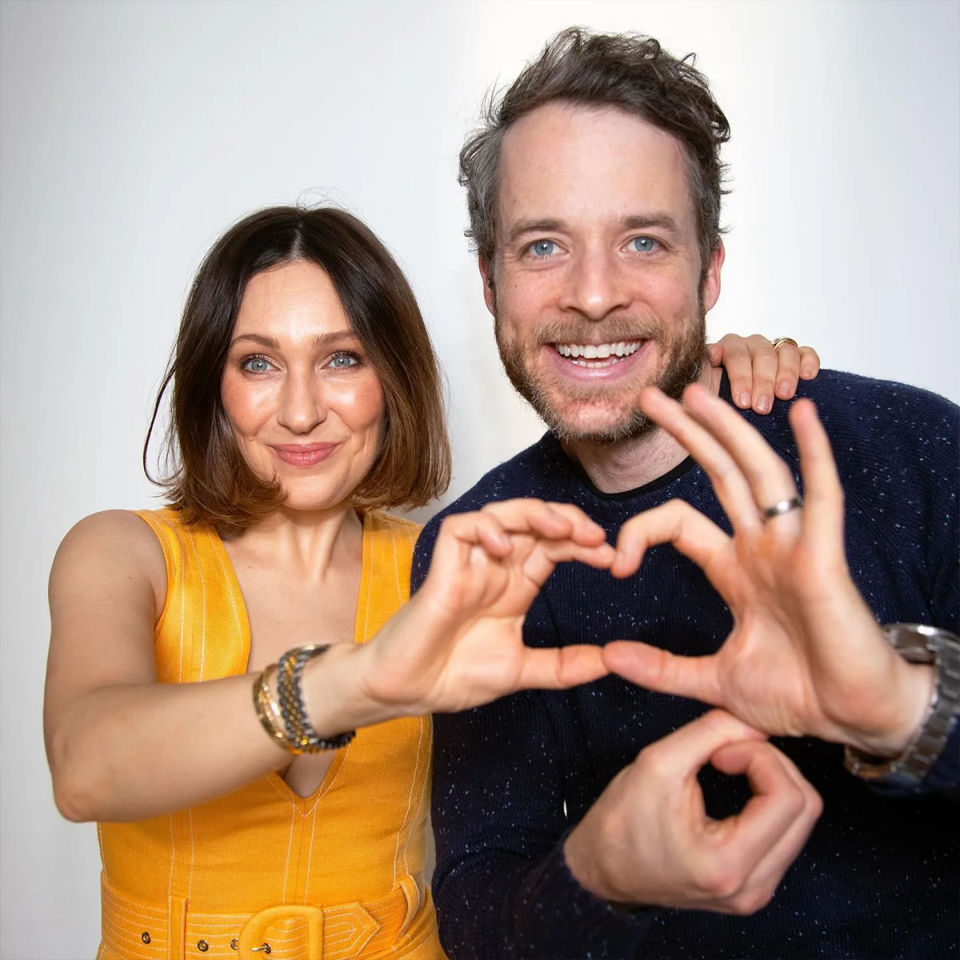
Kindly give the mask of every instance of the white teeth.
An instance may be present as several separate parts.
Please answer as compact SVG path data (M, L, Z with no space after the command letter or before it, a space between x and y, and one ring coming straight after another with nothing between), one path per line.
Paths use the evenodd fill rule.
M639 349L642 341L622 341L617 343L591 344L555 344L556 350L564 357L573 359L577 358L605 360L613 356L620 358L632 355Z

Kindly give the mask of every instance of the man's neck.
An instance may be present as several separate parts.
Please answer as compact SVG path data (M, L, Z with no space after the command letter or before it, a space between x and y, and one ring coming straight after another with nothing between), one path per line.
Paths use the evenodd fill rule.
M665 475L681 463L688 455L687 451L671 436L658 426L639 437L627 439L616 443L599 443L588 441L564 444L565 451L579 462L596 488L605 493L617 493L641 487ZM718 396L722 375L722 370L704 364L698 381Z

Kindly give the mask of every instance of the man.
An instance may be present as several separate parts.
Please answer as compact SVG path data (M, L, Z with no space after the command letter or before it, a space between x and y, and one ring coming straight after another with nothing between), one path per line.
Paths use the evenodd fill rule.
M614 675L568 692L521 693L480 709L435 719L434 823L438 854L434 883L444 947L452 957L943 957L957 954L958 808L947 794L957 786L956 640L941 632L915 655L930 663L907 663L890 644L924 647L915 630L883 635L875 623L923 623L958 631L958 416L953 404L917 389L828 372L799 391L814 400L832 441L847 499L845 562L840 488L808 402L793 405L809 508L799 510L797 451L782 402L767 417L733 416L728 381L704 360L704 316L718 299L724 251L720 236L721 148L729 128L702 75L649 39L566 31L554 39L489 111L486 127L466 144L460 159L484 289L505 370L550 428L541 441L490 473L444 513L477 509L491 501L523 496L577 504L620 542L619 580L576 564L558 567L534 601L523 625L524 643L536 647L631 640L604 651ZM423 579L442 514L427 526L416 549L414 586ZM651 551L636 574L644 546L667 540L678 546ZM647 385L678 399L690 383L684 411ZM790 736L760 747L756 731Z

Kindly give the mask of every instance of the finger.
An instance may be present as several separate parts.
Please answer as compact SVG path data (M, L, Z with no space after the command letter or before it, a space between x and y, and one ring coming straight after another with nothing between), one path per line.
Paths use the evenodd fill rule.
M525 577L539 588L544 584L559 562L579 561L597 569L609 569L616 556L613 546L605 543L598 546L585 546L569 541L548 541L544 540L536 544L524 561L521 568Z
M612 575L619 578L630 576L638 570L647 549L652 546L669 542L706 571L713 566L718 554L726 555L732 539L711 521L684 501L672 500L660 506L640 513L625 523L618 534L616 557L611 570ZM723 593L720 585L714 584Z
M761 523L756 501L745 476L730 453L683 407L652 386L641 390L639 401L640 410L669 433L696 459L708 475L719 499L735 529L757 529ZM688 388L684 396L685 401L693 392ZM732 416L742 419L732 410L728 410Z
M509 500L495 502L485 505L480 512L484 516L494 518L503 529L511 533L530 533L548 537L568 537L573 526L569 518L543 501L530 498L518 498Z
M517 689L566 689L601 678L609 672L603 660L601 647L589 645L572 645L567 647L551 649L525 648L523 656Z
M501 558L507 556L512 552L513 546L505 530L494 516L480 512L471 512L448 516L441 524L437 548L445 553L448 549L455 552L459 559L465 559L471 547L480 546L493 556Z
M718 367L722 365L723 357L723 347L719 344L707 344L707 357L708 361L712 367Z
M776 396L783 400L790 400L795 394L800 374L801 360L800 349L792 343L784 341L777 346L775 351L778 363L776 374Z
M804 486L803 532L812 549L819 550L832 557L843 556L844 494L828 438L811 401L802 399L795 403L789 413L789 420L797 443Z
M603 659L609 671L637 685L656 692L690 698L715 706L723 706L723 699L719 663L716 655L692 657L675 655L661 648L637 641L613 641L603 647Z
M564 516L574 525L569 538L585 545L598 545L606 542L606 532L603 527L593 520L580 508L572 504L567 503L547 502L551 510Z
M806 380L814 379L819 373L821 364L819 356L813 348L804 346L800 347L800 378Z
M751 376L752 380L751 403L752 409L759 414L769 413L772 408L774 393L774 387L778 366L778 352L767 338L753 334L747 341L751 359Z
M751 356L745 339L736 335L727 334L714 347L719 353L717 364L722 363L730 383L731 393L735 404L742 409L749 409L751 404L753 380L753 368Z
M710 762L724 773L745 775L754 794L740 813L716 824L717 832L731 841L729 856L740 861L743 871L753 873L752 883L759 883L770 893L799 850L797 843L801 836L804 840L814 820L805 781L788 758L770 743L745 741L722 747L711 756ZM785 848L782 842L785 837L789 838Z
M538 537L561 539L569 538L587 545L595 545L605 542L606 534L602 527L585 514L580 508L570 504L551 503L529 498L520 498L487 504L480 512L494 516L508 533L528 533Z
M534 551L524 564L530 563L538 552L550 563L551 567L562 562L578 561L598 569L608 569L615 560L617 555L615 550L610 544L604 543L597 546L586 546L569 540L567 541L542 541L539 545L539 551Z
M696 777L700 769L709 762L711 756L724 745L741 741L764 741L767 736L724 710L711 710L650 745L639 754L635 763L642 767L652 767L656 774L663 778L675 777L681 779Z
M799 808L779 835L760 857L753 869L742 893L744 912L753 912L766 904L772 896L786 871L803 848L823 808L821 797L786 755L767 744L771 751L770 760L779 764L780 773L792 783L799 801ZM754 793L770 789L769 783L763 786L755 763L752 768L748 753L752 744L734 744L720 748L711 758L711 763L723 772L730 774L746 773Z
M761 510L798 495L792 472L756 429L735 413L727 404L696 384L684 393L684 405L690 416L711 435L732 458L746 480L755 503ZM788 513L775 519L779 530L799 529L799 516Z

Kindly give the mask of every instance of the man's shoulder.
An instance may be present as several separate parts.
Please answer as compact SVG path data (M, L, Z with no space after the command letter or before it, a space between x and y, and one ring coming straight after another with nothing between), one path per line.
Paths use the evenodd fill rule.
M891 424L908 418L956 420L960 412L960 407L944 397L922 388L898 382L873 378L843 371L823 370L815 380L800 382L796 397L808 397L816 403L822 417L857 420L861 422Z
M472 487L432 517L424 527L418 540L414 565L414 584L419 585L418 570L424 563L428 563L442 521L448 516L482 509L486 504L510 499L531 497L544 498L547 478L551 471L550 462L562 454L557 442L548 432L537 442L489 471Z
M822 370L815 380L800 382L796 398L808 398L814 402L839 461L848 454L858 457L875 452L881 455L894 450L906 451L935 444L945 457L956 447L960 436L960 407L944 397L919 387L835 370ZM777 401L772 414L766 417L748 413L744 415L781 454L793 448L793 440L786 416L792 402Z
M437 527L445 516L478 510L489 503L521 497L536 497L541 495L548 461L557 446L556 441L547 433L539 441L487 472L469 489L433 517L426 526L424 532Z

